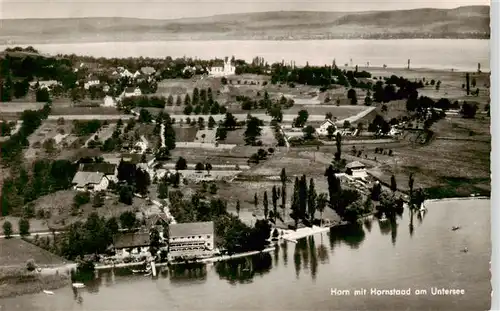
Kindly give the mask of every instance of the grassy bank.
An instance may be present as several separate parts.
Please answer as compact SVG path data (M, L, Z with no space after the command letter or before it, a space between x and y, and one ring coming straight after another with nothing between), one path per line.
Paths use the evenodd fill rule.
M37 272L30 272L23 266L18 267L0 267L0 299L10 297L41 292L43 290L51 290L63 287L70 284L71 282L69 275L65 274L43 275Z
M36 265L41 268L51 268L63 266L69 262L30 243L17 238L10 239L0 239L0 298L4 298L9 297L40 292L40 291L59 288L65 286L70 283L70 278L68 274L64 273L41 273L28 271L26 267L27 261L33 260Z

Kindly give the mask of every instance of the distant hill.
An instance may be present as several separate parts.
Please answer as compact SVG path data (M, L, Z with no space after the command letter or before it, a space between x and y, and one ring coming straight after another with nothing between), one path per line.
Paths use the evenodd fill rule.
M366 38L375 39L406 38L490 38L490 6L468 6L454 9L419 9L395 11L343 12L335 12L285 11L220 15L208 17L161 20L126 18L106 18L38 19L8 19L0 20L0 44L20 44L50 42L89 42L165 40L244 40L248 39L269 40L340 39L353 39Z

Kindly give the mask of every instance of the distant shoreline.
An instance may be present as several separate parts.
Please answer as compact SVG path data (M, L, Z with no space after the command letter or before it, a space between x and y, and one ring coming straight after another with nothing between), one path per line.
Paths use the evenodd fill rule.
M211 38L166 38L154 40L134 40L130 39L124 40L108 40L104 39L100 40L90 39L86 40L86 39L67 41L61 41L68 39L57 38L41 40L16 40L2 39L0 38L0 45L9 46L22 45L26 46L40 44L65 44L114 43L124 43L137 42L141 43L148 42L190 42L195 41L199 42L218 41L291 41L340 41L380 41L403 40L482 40L489 41L491 38L477 37L423 37L379 38L362 38L358 37L346 38L339 37L339 38L260 38L248 38L244 37L240 38L229 37Z

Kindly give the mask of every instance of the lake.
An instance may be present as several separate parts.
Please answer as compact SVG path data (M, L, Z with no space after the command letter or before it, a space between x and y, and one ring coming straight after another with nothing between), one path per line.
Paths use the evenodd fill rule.
M373 67L382 67L384 64L392 68L406 68L408 59L411 59L411 68L423 68L466 71L475 71L479 62L483 71L489 71L489 40L467 39L399 39L397 40L317 40L295 41L254 41L250 40L234 41L166 41L144 42L113 42L91 43L51 44L33 44L32 46L43 53L52 54L68 54L87 55L97 57L154 57L163 58L168 56L175 57L188 57L204 59L220 58L233 55L237 58L250 61L256 56L264 57L267 62L295 61L297 66L304 65L308 62L312 65L332 64L334 58L338 66L349 65L358 65L364 68L368 63ZM1 51L8 46L0 46Z
M74 310L110 311L143 310L388 310L490 310L491 295L489 264L491 254L490 225L490 200L448 200L427 203L428 212L422 217L414 217L414 231L410 233L409 226L410 218L407 211L393 224L374 221L362 225L334 229L326 233L300 240L298 244L288 243L281 245L278 252L219 263L211 266L202 265L171 270L155 279L143 276L108 272L102 273L98 280L80 292L82 300L78 303L70 287L56 290L54 296L38 294L0 300L1 310L65 311ZM380 290L387 289L409 289L414 293L409 296L383 296L369 295L372 288ZM431 287L464 290L465 295L453 296L432 296ZM331 294L331 289L350 290L350 295L336 296ZM354 295L354 289L367 289L367 295ZM427 295L414 295L416 289L427 289ZM461 225L462 229L455 231L450 230L453 225ZM469 248L467 254L460 251L465 247Z

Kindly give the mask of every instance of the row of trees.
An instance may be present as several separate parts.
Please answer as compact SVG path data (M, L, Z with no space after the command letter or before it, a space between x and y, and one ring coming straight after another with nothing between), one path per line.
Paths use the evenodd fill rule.
M18 224L18 230L21 237L22 237L26 236L30 234L30 225L29 220L23 217L19 219ZM5 238L11 238L13 233L13 226L11 222L6 220L3 224L3 233L5 236Z

